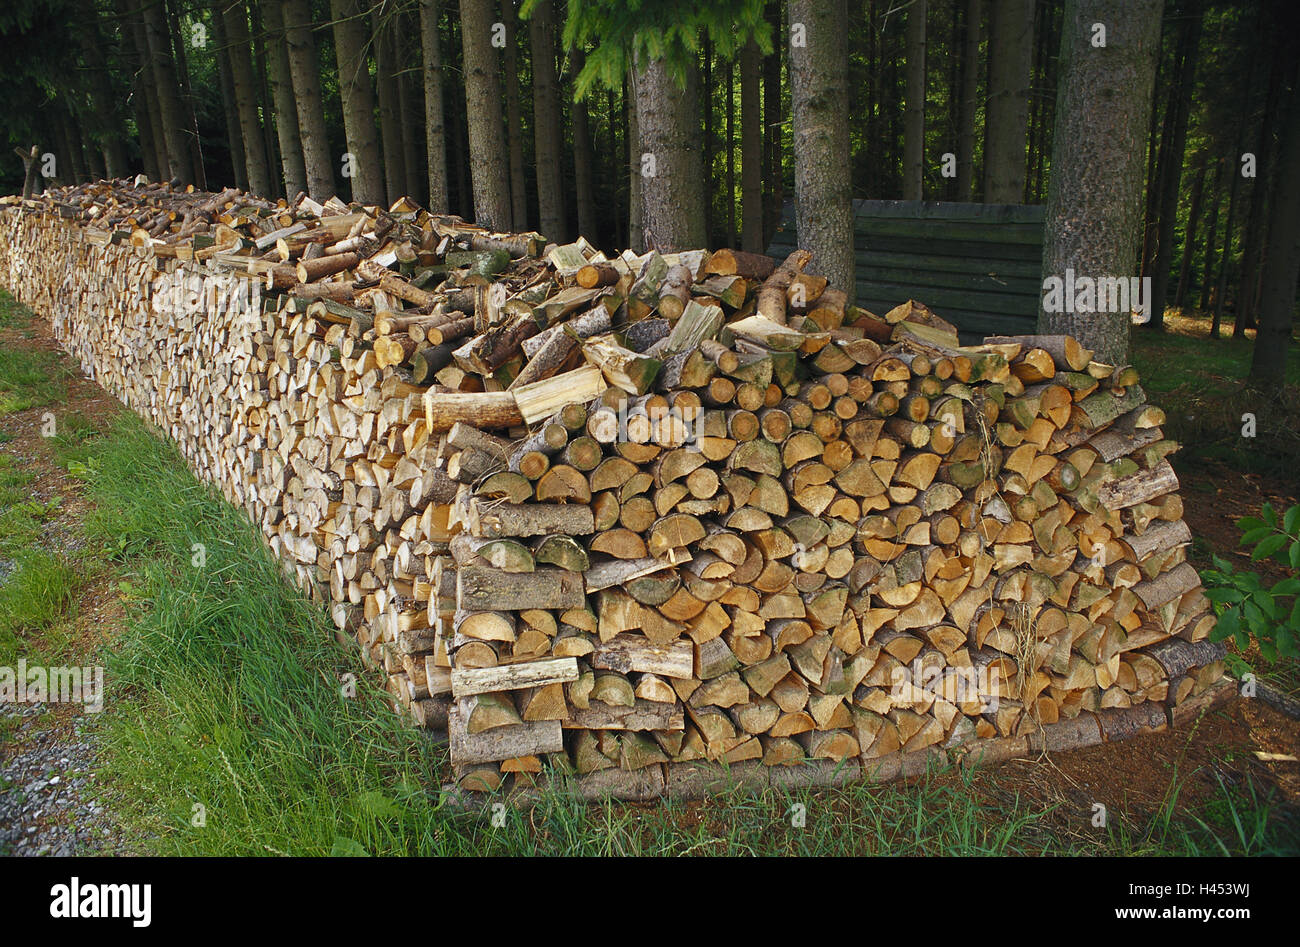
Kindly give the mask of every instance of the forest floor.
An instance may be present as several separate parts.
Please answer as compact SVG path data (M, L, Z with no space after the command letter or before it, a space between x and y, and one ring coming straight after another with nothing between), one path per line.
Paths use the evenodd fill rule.
M972 772L936 771L902 783L744 795L731 792L698 804L589 805L555 793L530 810L459 812L438 804L446 750L396 717L351 650L332 644L328 619L285 582L247 517L193 479L174 450L80 373L53 343L48 325L0 291L0 664L106 665L107 709L92 715L70 704L0 705L0 854L91 853L239 854L1251 854L1300 852L1300 765L1293 758L1300 746L1300 723L1257 700L1234 699L1188 727ZM1296 502L1296 483L1246 451L1247 460L1197 450L1177 466L1201 566L1210 552L1237 556L1235 520L1268 499L1280 507ZM1151 371L1146 384L1173 424L1194 425L1199 407L1184 393L1204 391L1214 378L1191 379L1180 335L1138 338L1135 362ZM342 698L338 684L346 673L358 673L364 685L354 699ZM1262 675L1285 686L1296 677L1248 656ZM1228 380L1240 366L1240 353L1205 371ZM206 568L194 568L190 550L197 540L208 549ZM1095 826L1096 804L1107 807L1106 825ZM1182 376L1162 369L1178 357Z

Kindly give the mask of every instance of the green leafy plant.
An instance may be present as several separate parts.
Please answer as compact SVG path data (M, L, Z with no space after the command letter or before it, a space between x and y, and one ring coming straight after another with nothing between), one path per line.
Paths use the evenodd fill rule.
M1260 518L1246 517L1237 521L1242 533L1239 545L1252 547L1251 560L1257 562L1271 558L1288 568L1289 575L1268 587L1256 572L1237 570L1230 562L1216 555L1212 556L1213 568L1201 572L1207 596L1213 604L1218 619L1213 640L1233 639L1239 649L1245 650L1253 637L1262 656L1269 662L1300 657L1300 505L1291 506L1280 518L1270 503L1264 503ZM1238 656L1230 655L1229 659L1235 670L1246 669L1245 662Z

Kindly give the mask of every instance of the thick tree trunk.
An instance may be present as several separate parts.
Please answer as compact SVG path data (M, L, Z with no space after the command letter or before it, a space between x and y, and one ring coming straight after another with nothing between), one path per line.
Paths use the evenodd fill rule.
M642 162L643 229L645 246L666 253L706 246L703 170L700 166L698 134L698 85L695 70L689 70L685 89L679 87L670 76L663 60L650 60L640 56L633 76Z
M375 118L375 101L366 54L369 37L365 18L359 0L330 0L330 5L348 154L352 155L351 168L351 198L355 201L378 204L383 202L385 189Z
M904 179L903 196L905 200L921 200L924 169L926 74L926 26L927 0L913 0L907 9L905 44L906 70L906 95L904 121Z
M736 187L734 132L734 116L735 112L734 85L735 65L734 61L728 61L725 103L726 109L724 150L726 157L726 211L727 231L724 245L733 249L736 243L735 191ZM706 204L708 190L706 186Z
M806 44L792 44L788 54L791 80L797 214L797 234L800 246L814 254L808 271L826 276L832 285L848 294L850 303L855 298L853 220L847 99L848 47L847 3L843 0L791 0L789 10L790 23L804 23Z
M764 184L763 247L767 246L780 224L783 211L784 192L783 183L784 158L783 151L783 120L781 78L781 52L787 41L783 28L780 3L770 0L766 7L765 16L772 29L774 51L763 59L763 142L764 154L763 177Z
M597 240L597 218L594 191L594 175L595 159L591 136L588 106L585 100L573 102L571 106L574 167L575 201L579 234L591 240ZM571 54L570 75L576 76L583 66L585 58L582 50L573 50Z
M984 159L984 201L990 203L1021 203L1024 197L1027 160L1028 95L1030 91L1033 44L1034 0L993 0L989 44L989 81Z
M316 44L312 32L310 0L282 0L282 13L285 30L285 40L296 107L308 193L314 200L323 201L335 193L334 163L328 144L320 82L320 67Z
M956 193L959 201L973 201L975 126L980 68L980 47L982 16L982 0L966 0L965 27L962 49L962 66L959 115L958 119Z
M429 209L436 213L446 213L449 209L445 130L439 21L440 16L438 0L420 0L420 25L423 62L422 66L427 164Z
M282 6L279 0L263 0L264 24L268 34L270 79L275 110L275 122L280 149L286 196L291 199L297 194L308 190L301 136L290 70L288 48L286 41Z
M379 110L386 202L391 205L402 195L406 175L402 142L400 107L395 72L399 66L395 45L395 35L392 10L386 13L382 7L371 7L373 47L375 52L377 97Z
M1162 161L1164 171L1160 194L1158 236L1152 263L1152 312L1148 327L1156 331L1163 327L1169 284L1172 274L1175 233L1191 101L1194 90L1203 10L1200 3L1194 2L1195 11L1182 24L1180 32L1180 63L1176 103L1173 108L1173 124L1167 161Z
M512 0L503 0L503 18L506 29L504 55L507 137L508 142L512 224L511 230L522 231L527 229L528 205L524 166L522 117L519 91L520 83L518 63L518 12L514 7Z
M1161 0L1067 0L1062 29L1060 88L1057 103L1043 255L1043 277L1064 280L1068 268L1079 278L1126 278L1134 271L1141 218L1143 143L1151 107L1162 7ZM1122 365L1127 359L1130 312L1049 312L1040 305L1038 327L1041 334L1074 334L1102 360ZM1106 46L1091 46L1092 23L1107 23Z
M145 2L141 8L148 52L152 65L160 118L167 149L169 175L187 184L195 181L189 145L185 115L176 71L172 56L170 33L162 4Z
M742 48L740 59L741 89L742 222L741 249L747 252L761 253L763 249L762 158L762 133L760 117L760 79L761 57L757 45L751 40Z
M243 1L231 3L226 0L213 0L214 10L221 11L228 45L232 78L243 143L249 190L256 195L268 196L271 188L269 171L259 117L247 14Z
M1289 62L1289 97L1288 119L1282 123L1283 134L1274 193L1270 206L1268 229L1268 252L1264 262L1259 292L1258 325L1249 379L1279 392L1285 383L1287 354L1291 341L1297 282L1300 271L1300 176L1295 172L1300 166L1300 61L1297 57L1294 33L1290 33L1289 41L1284 41Z
M553 0L542 0L533 11L528 24L532 57L532 81L535 159L540 231L552 241L561 242L565 241L564 200L559 92L555 60L556 24Z
M497 50L491 45L491 34L495 17L493 0L460 0L470 164L474 202L474 218L481 225L499 229L509 227L511 212L508 173L508 157L505 139Z

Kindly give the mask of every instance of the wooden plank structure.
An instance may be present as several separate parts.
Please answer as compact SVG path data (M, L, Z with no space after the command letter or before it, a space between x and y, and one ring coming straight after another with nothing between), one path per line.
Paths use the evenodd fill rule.
M856 305L882 314L904 299L917 297L958 328L964 341L993 334L1025 334L1034 332L1042 286L1041 277L1044 207L1039 205L1010 205L925 201L854 200ZM798 245L792 206L787 206L782 225L772 240L767 253L782 260Z
M1148 404L1132 367L1101 364L1073 338L1015 335L962 346L951 323L910 300L873 317L805 270L810 255L794 250L782 261L730 251L603 255L584 242L550 247L537 234L495 234L402 200L388 208L181 191L137 179L57 190L38 200L0 199L0 281L52 322L56 336L89 375L173 440L194 470L249 513L288 572L387 675L394 702L426 727L446 728L460 788L532 790L542 779L575 775L585 797L707 793L726 777L779 786L910 775L937 759L988 760L1121 738L1187 719L1224 693L1222 647L1207 640L1215 618L1185 553L1189 540L1159 409Z

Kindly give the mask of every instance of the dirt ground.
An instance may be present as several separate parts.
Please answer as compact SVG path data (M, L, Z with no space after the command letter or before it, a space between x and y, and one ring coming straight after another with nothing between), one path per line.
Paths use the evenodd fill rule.
M1229 787L1243 787L1249 779L1259 797L1270 799L1280 817L1300 827L1300 762L1260 760L1258 753L1300 755L1300 723L1257 700L1238 698L1204 715L1194 726L1044 757L1033 761L1014 761L976 775L973 788L984 799L1004 801L1016 794L1033 808L1051 808L1046 827L1066 835L1096 839L1090 820L1094 803L1101 802L1139 833L1165 800L1176 777L1181 788L1178 809L1202 806L1221 796L1220 782ZM0 419L0 429L15 435L0 448L34 474L33 498L64 497L60 513L50 525L49 542L71 545L80 542L78 524L86 508L75 482L53 462L49 444L40 437L41 415L53 409L58 419L78 413L99 428L121 405L76 373L68 379L68 402L51 408L35 408ZM1236 518L1257 512L1265 498L1282 508L1296 501L1296 486L1224 469L1179 470L1189 527L1221 555L1238 556ZM90 570L64 630L67 635L65 663L90 664L121 623L123 614L112 571L108 567ZM0 767L39 741L71 746L84 741L78 709L64 705L40 716L38 727L0 729ZM34 822L38 835L87 837L77 820L100 817L87 812L87 803L50 808ZM19 330L0 329L0 344L56 349L48 325L38 319L32 339ZM96 830L111 829L106 842L89 846L91 850L131 848L112 829L111 807ZM77 758L92 774L96 763L94 746Z

